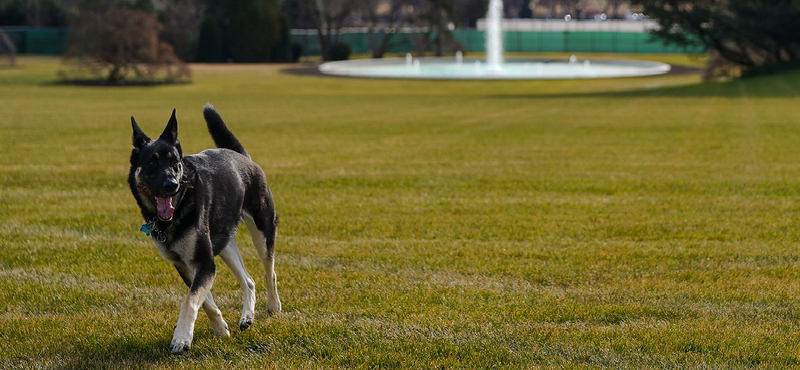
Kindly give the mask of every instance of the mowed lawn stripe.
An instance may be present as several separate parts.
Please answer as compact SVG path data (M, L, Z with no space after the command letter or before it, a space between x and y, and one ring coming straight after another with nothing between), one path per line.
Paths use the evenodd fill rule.
M74 87L55 84L57 59L24 57L19 68L0 70L0 286L0 368L443 368L772 369L800 367L798 221L800 112L797 107L799 73L701 85L697 73L613 80L464 82L345 79L287 73L288 65L193 65L193 84L141 88ZM142 221L126 186L132 114L147 132L162 130L172 108L178 108L179 136L186 154L213 146L199 113L206 101L214 104L257 163L265 169L281 218L276 265L284 313L267 318L261 268L244 227L236 238L258 291L256 322L246 331L215 339L203 314L198 318L193 347L183 357L170 356L168 345L186 287L139 229ZM236 323L241 309L241 291L231 272L221 262L213 292L228 324ZM693 64L681 55L629 56Z

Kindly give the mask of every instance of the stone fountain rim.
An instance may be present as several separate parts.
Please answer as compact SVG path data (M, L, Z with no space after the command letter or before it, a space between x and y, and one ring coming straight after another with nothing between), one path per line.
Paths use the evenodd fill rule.
M347 67L371 66L386 65L386 66L407 64L407 58L360 59L326 62L318 66L320 72L326 75L355 78L392 79L433 80L530 80L563 79L606 78L642 77L665 74L672 68L669 64L661 62L623 59L578 59L575 64L579 65L588 60L591 65L607 65L633 67L649 70L653 73L639 75L635 74L610 77L606 76L600 77L540 77L536 78L528 77L500 77L496 76L474 77L462 77L444 76L440 77L432 76L387 76L352 74ZM570 58L541 58L519 57L504 57L504 64L541 63L569 63ZM412 59L415 61L419 60L421 64L452 64L457 60L453 57L421 57ZM485 58L474 58L466 57L462 59L462 64L473 64L477 61L486 64Z

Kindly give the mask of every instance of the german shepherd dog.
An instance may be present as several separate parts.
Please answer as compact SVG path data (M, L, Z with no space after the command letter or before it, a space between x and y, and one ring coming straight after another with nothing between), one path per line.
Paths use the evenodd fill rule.
M255 303L255 285L245 268L235 241L235 236L240 220L244 219L265 270L268 312L273 315L281 310L274 267L274 250L278 221L272 196L263 171L250 157L238 140L227 127L214 107L208 104L202 109L208 130L218 148L205 150L198 154L184 156L178 138L175 110L158 140L151 140L131 116L133 148L130 159L129 186L138 204L145 222L141 230L151 237L161 255L174 265L189 290L182 304L170 347L173 354L181 354L190 348L197 315L201 305L209 319L215 335L229 336L229 330L210 292L216 273L215 256L219 256L233 272L243 291L243 306L239 327L241 331L246 329L253 323Z

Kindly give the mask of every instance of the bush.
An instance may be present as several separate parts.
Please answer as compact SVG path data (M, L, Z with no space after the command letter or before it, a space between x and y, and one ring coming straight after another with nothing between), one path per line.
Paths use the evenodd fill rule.
M65 61L71 68L60 72L61 78L69 82L115 84L138 83L167 83L188 81L190 76L188 66L175 56L172 46L161 38L160 33L163 27L154 17L143 11L121 8L115 8L105 12L86 15L80 19L70 36Z
M345 60L349 59L351 52L351 48L349 44L339 42L332 45L330 52L331 60L334 61Z
M792 60L789 61L750 68L746 70L741 74L743 78L759 76L766 75L778 74L790 71L800 70L800 60Z
M271 58L267 61L271 62L284 63L292 61L291 48L291 31L288 17L282 13L279 16L280 29L278 41L273 47L271 53Z
M297 42L292 42L291 47L291 57L290 62L295 63L299 61L303 54L303 45Z

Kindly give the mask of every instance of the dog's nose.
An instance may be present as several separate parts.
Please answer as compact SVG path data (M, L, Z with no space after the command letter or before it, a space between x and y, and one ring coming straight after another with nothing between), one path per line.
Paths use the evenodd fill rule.
M177 190L179 185L175 178L167 178L162 185L164 189L165 190L169 192L173 192Z

